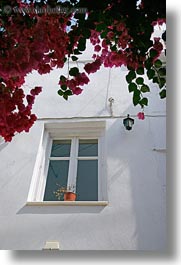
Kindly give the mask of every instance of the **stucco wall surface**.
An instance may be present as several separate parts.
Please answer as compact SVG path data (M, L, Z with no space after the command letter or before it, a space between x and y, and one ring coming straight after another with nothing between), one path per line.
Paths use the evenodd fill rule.
M133 107L131 96L128 92L127 85L125 81L126 69L123 67L119 69L102 69L97 73L91 76L91 82L84 89L83 93L78 96L72 96L67 102L57 95L59 75L67 73L67 68L60 70L56 69L50 74L41 76L34 72L28 76L25 87L27 91L36 85L43 85L43 92L36 100L34 111L39 119L28 133L17 134L10 144L1 142L0 151L0 249L12 249L41 250L47 241L55 240L59 241L61 250L159 250L165 249L166 241L166 214L165 210L166 172L165 158L166 148L165 142L166 122L165 100L160 101L158 97L159 89L153 84L149 99L149 107L145 109L146 119L142 121L136 118L136 114L140 111L139 107ZM77 121L100 119L106 121L105 139L106 159L106 173L108 192L108 205L104 207L88 206L77 206L57 207L51 206L42 211L41 207L36 206L27 208L26 203L43 126L47 119L56 118L66 118L64 122L71 121L71 116L73 121L77 117ZM135 123L131 131L126 131L123 125L123 117L129 113L135 119ZM109 97L115 98L112 108L113 117L112 118ZM79 61L80 70L83 69L84 63ZM89 59L87 54L81 61Z

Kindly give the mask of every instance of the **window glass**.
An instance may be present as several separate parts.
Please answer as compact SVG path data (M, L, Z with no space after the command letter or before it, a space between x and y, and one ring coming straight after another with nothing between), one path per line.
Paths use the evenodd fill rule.
M61 188L65 188L67 187L68 173L69 166L69 162L68 160L50 161L46 185L44 197L44 201L52 201L63 200L63 194L64 193L60 194L60 198L56 192Z
M80 140L79 141L79 150L78 155L79 157L90 156L98 156L98 140L96 139L85 139L87 140L82 139Z
M53 140L52 148L51 153L51 157L68 157L70 156L71 140Z
M80 201L97 201L98 199L98 161L96 160L80 160L78 161L77 180L76 187L77 199L75 200Z

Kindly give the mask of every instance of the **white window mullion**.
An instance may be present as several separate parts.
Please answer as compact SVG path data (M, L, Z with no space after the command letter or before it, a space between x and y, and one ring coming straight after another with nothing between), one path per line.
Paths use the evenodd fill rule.
M72 186L72 185L76 186L76 182L77 166L77 162L78 146L78 139L77 137L73 137L72 140L71 147L70 158L69 171L68 176L68 180L67 187Z

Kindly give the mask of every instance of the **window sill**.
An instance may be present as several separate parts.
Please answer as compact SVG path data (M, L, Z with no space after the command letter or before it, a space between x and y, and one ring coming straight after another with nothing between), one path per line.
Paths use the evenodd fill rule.
M26 206L106 206L108 205L108 201L43 201L41 202L28 202L27 201Z

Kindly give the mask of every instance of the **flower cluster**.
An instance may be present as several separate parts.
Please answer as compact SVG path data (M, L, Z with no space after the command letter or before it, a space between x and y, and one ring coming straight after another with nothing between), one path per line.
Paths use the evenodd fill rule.
M89 80L88 76L84 73L80 73L78 72L72 79L66 78L63 76L60 77L60 79L59 84L62 89L62 91L67 89L68 87L72 93L72 94L79 95L82 91L83 90L79 87L89 83L90 80Z
M34 104L35 96L37 95L41 92L41 88L39 87L35 87L35 88L31 90L30 94L26 96L26 101L25 99L25 95L23 89L16 87L11 88L7 86L4 82L1 82L0 85L0 132L2 137L4 137L5 141L11 141L16 132L18 132L19 133L23 131L28 132L29 130L36 120L36 116L35 115L31 113L33 102Z
M69 18L65 16L62 16L62 23L59 22L60 18L60 15L52 15L44 14L38 17L38 13L25 18L22 14L18 14L15 16L10 16L7 22L5 23L0 22L1 27L0 50L0 131L0 136L4 137L5 141L11 141L14 135L23 131L28 132L36 119L36 115L31 113L35 98L41 91L41 87L36 87L30 91L30 94L25 95L22 86L25 81L24 77L33 70L37 70L41 74L49 73L53 67L63 67L64 63L64 57L68 52L67 47L69 42L69 38L66 31L66 24ZM22 5L21 1L17 2Z
M40 74L44 74L48 73L55 67L62 68L67 60L71 55L73 61L77 61L79 55L86 49L86 40L89 39L94 49L92 57L94 62L88 63L84 66L84 72L80 73L78 68L69 69L68 77L61 76L59 83L60 87L58 94L62 96L66 99L72 94L79 95L82 91L82 86L90 82L88 75L97 72L102 66L107 67L117 67L126 66L130 71L126 79L129 84L129 92L133 92L133 105L139 104L143 108L148 102L147 98L139 96L143 93L149 92L149 88L143 82L143 78L135 76L144 74L144 67L149 79L158 84L161 90L165 84L165 70L158 58L163 50L162 42L159 38L155 38L152 42L150 38L155 25L162 25L165 21L164 4L162 0L158 7L151 1L142 0L138 7L134 1L121 0L113 0L108 5L107 1L99 1L100 10L95 9L94 3L90 1L87 2L88 11L86 15L59 13L50 14L46 11L41 14L36 13L12 13L11 15L1 14L0 21L0 128L0 134L6 141L10 141L16 132L28 131L36 119L35 115L31 113L35 98L41 91L41 87L34 87L27 96L24 92L23 85L27 74L35 70ZM14 0L10 3L19 8L33 7L37 4L35 0L29 5L26 1ZM80 7L85 2L81 0L75 4L75 1L67 1L64 4L76 6ZM46 3L52 5L59 4L60 1L54 0L47 0ZM165 88L160 91L161 98L165 98L166 92ZM43 1L39 1L42 8L46 9L46 5ZM144 119L144 113L140 113L137 118ZM74 15L74 24L71 20ZM2 3L2 7L8 3ZM137 21L134 19L138 17Z
M144 112L139 112L137 115L138 119L144 120L145 118Z

